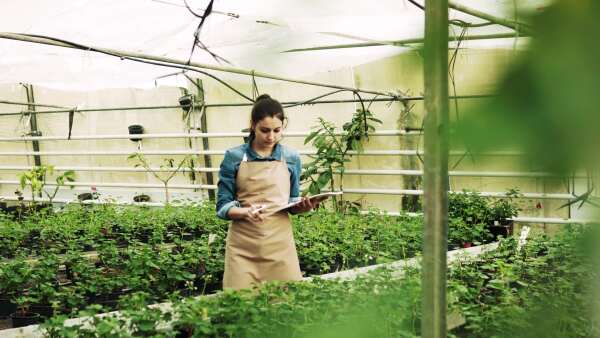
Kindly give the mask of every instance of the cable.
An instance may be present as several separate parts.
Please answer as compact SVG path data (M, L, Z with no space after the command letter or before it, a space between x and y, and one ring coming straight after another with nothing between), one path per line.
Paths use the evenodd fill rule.
M454 25L461 27L482 27L492 25L496 24L492 22L487 22L475 24L474 23L466 22L462 20L458 19L452 19L454 20L449 20L449 24ZM413 0L408 0L410 3L422 10L425 11L425 7L422 5Z
M221 60L230 65L232 64L229 61L219 56L211 51L201 42L199 38L202 27L207 17L212 13L212 9L214 1L215 0L211 0L204 11L204 15L201 15L193 11L187 3L187 0L184 1L185 6L191 14L198 18L201 18L201 20L195 31L194 36L194 40L187 63L189 65L191 61L196 45L211 55L217 62L217 63L221 64Z
M182 69L195 71L210 77L221 83L239 95L253 103L253 100L216 76L205 71L201 70L196 67L188 65L184 66L165 62L151 61L134 57L123 56L119 54L97 49L92 47L57 38L40 35L28 34L22 34L20 35L37 38L41 38L66 44L82 50L92 51L120 58L122 60L128 60L161 66Z

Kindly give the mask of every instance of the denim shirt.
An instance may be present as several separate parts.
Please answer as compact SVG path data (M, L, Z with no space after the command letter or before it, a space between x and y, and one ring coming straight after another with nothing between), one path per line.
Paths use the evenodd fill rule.
M247 144L244 144L227 150L220 166L217 197L217 216L222 219L229 220L227 214L230 208L235 207L241 207L237 197L236 177L244 154L245 153L247 157L247 161L272 161L281 159L281 151L284 150L285 158L290 176L290 202L299 200L300 192L301 159L297 151L276 143L272 155L265 157L260 156Z

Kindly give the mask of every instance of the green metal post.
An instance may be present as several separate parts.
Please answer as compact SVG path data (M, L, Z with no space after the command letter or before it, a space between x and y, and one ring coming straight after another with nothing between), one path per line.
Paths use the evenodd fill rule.
M449 154L448 135L449 106L448 87L448 0L427 0L425 6L424 82L425 126L424 132L425 144L424 177L424 239L422 269L422 312L421 335L425 338L439 338L446 337L446 291L448 203L448 158Z
M36 136L42 136L42 133L38 130L37 119L37 115L35 111L36 107L35 102L33 90L33 86L30 84L22 84L26 91L27 101L31 103L28 107L29 112L30 116L30 135L35 137ZM38 140L32 140L33 152L40 152L40 145ZM41 166L41 157L38 155L34 155L34 160L35 166ZM41 192L40 195L41 198Z
M201 79L197 79L195 84L198 91L197 95L202 105L199 109L200 109L201 117L200 124L201 122L201 133L208 133L207 118L206 113L207 111L203 86ZM212 172L206 172L206 184L213 185L214 179ZM212 163L211 156L204 154L204 163L205 167L212 167ZM205 137L202 138L203 150L206 151L210 149L209 143L209 139ZM208 190L209 199L215 201L215 190Z

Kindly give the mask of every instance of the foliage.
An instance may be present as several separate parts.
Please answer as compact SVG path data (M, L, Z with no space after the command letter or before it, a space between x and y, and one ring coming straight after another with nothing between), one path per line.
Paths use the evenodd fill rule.
M375 131L374 123L382 124L382 121L376 119L368 109L357 109L353 116L351 121L343 124L343 132L341 136L335 135L335 125L321 117L318 118L318 123L304 141L304 144L312 143L317 152L316 155L310 155L313 161L305 164L301 179L303 181L309 182L308 193L313 194L318 194L329 185L329 190L343 190L343 181L346 165L351 159L352 155L347 152L352 151L363 152L363 142L368 139L369 133ZM353 207L342 199L339 205L334 197L334 204L337 211L344 211L349 207ZM339 180L336 185L335 176L339 174Z
M73 331L85 336L95 329L100 333L109 329L116 336L139 333L154 335L185 337L379 337L418 337L420 325L420 273L414 269L407 269L401 278L388 269L378 269L352 280L328 280L317 278L307 282L270 282L251 290L234 291L228 290L211 297L188 298L175 301L172 311L162 311L152 308L143 308L143 294L130 301L137 308L133 311L126 310L123 316L94 317L88 324L76 328L64 327L61 321L46 323L46 330L55 334ZM462 260L450 267L448 303L450 309L459 311L466 319L466 324L451 331L451 337L592 337L599 333L587 309L591 301L587 280L598 273L586 253L580 249L581 241L589 237L589 231L576 226L553 240L543 236L531 239L521 250L516 250L517 242L512 238L502 240L498 248L473 261ZM164 324L172 320L172 325Z
M507 194L507 198L497 199L491 206L490 216L493 222L497 225L496 222L500 224L506 224L510 218L517 216L520 210L521 210L514 200L516 198L523 195L516 189L510 189Z
M53 305L56 313L74 314L88 304L101 304L107 310L116 309L118 299L136 292L145 292L152 301L159 301L171 295L185 296L212 293L221 288L227 223L217 217L212 204L168 205L164 208L105 205L68 205L56 213L45 215L32 214L21 220L0 224L0 233L8 235L6 241L0 241L1 257L18 257L10 263L0 263L0 290L9 289L9 297L14 298L26 293L38 302ZM354 214L344 215L322 209L312 213L293 216L294 235L302 271L308 276L393 261L418 255L422 242L422 217L381 215L376 209L367 215ZM23 255L37 256L37 264L23 259ZM63 273L57 269L61 263L68 269ZM487 238L482 236L477 239L483 243ZM459 246L460 242L452 242L451 246ZM97 254L91 255L88 250L94 250Z
M48 198L51 204L60 188L65 185L65 181L71 182L75 182L75 172L71 170L64 171L61 175L56 176L55 180L56 184L53 193L48 193L45 189L47 176L54 174L54 166L50 165L47 166L44 165L40 166L34 166L31 170L20 173L18 176L21 189L25 189L28 184L31 188L32 200L34 204L36 196L42 196L42 191Z
M519 53L517 61L507 69L498 82L498 88L493 98L483 101L469 110L456 128L458 137L475 153L498 150L514 149L525 152L520 158L526 166L535 163L536 169L568 178L574 172L585 171L590 175L599 169L600 159L598 151L600 135L597 131L600 120L600 97L596 91L600 86L600 68L597 62L600 58L600 46L594 42L594 37L600 35L600 23L595 14L600 12L600 2L592 0L571 1L559 0L551 3L532 18L532 31L541 33L534 35L527 49ZM587 192L581 195L579 201L593 201L591 193L595 184L591 184Z
M463 190L462 192L452 193L448 194L448 218L455 218L464 220L467 224L487 224L491 213L490 207L485 199L477 191Z

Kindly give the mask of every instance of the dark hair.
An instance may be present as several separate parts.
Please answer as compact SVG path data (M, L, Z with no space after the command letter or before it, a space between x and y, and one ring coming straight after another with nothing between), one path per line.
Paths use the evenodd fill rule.
M263 119L267 117L275 117L279 119L283 122L286 120L283 108L280 102L272 98L267 94L262 94L256 98L255 102L252 108L251 115L251 127L256 124ZM250 127L250 139L254 138L255 134L254 130Z

